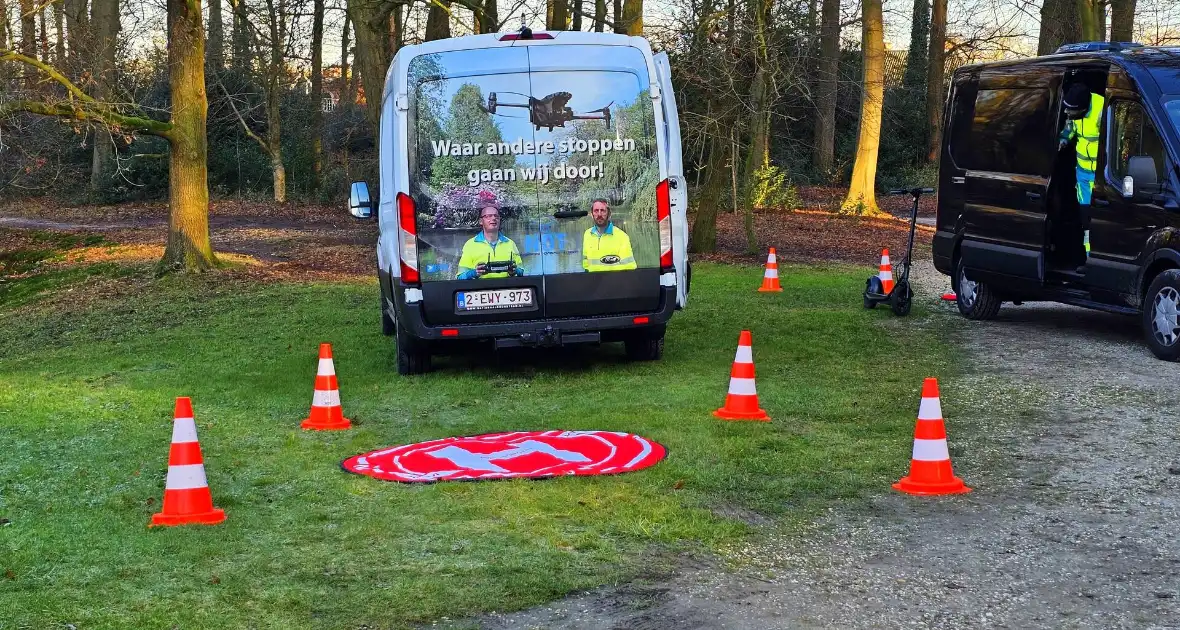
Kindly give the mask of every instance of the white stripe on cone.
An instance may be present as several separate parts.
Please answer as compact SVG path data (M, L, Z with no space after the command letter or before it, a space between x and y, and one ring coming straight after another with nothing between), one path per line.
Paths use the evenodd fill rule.
M208 487L203 464L193 464L191 465L181 465L169 466L166 482L166 490L184 490L202 488Z
M319 407L334 407L341 406L340 398L338 390L324 391L315 389L314 393L312 406Z
M918 461L944 461L949 460L949 453L946 439L931 440L915 439L912 454L912 459Z
M882 280L893 280L892 272L888 270L884 270L880 272L879 277Z
M890 261L889 256L885 255L881 256L881 260L880 264L883 266L889 265Z
M764 276L766 278L778 278L778 273L777 269L766 269Z
M735 359L735 363L740 363L744 364L749 363L753 363L752 358L752 348L749 346L738 346Z
M334 375L334 369L333 360L330 358L319 359L317 375L324 376L329 376Z
M917 418L919 420L943 420L939 398L922 398Z
M730 377L729 393L737 395L756 395L756 388L754 379Z
M172 443L186 443L198 441L194 418L175 418L172 437Z
M772 253L768 255L768 263L776 263L777 261L776 254Z

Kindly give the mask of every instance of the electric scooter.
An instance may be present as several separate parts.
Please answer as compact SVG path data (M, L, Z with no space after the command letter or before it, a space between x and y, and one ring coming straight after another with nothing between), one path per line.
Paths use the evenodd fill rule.
M908 314L912 305L913 293L908 281L908 276L912 261L912 254L920 194L936 192L934 188L915 188L909 189L890 190L887 194L894 195L910 194L913 199L909 237L905 262L901 264L901 275L889 293L884 293L883 284L878 275L871 276L866 282L866 288L864 294L864 308L869 309L875 308L877 304L888 301L893 313L898 316L904 316Z

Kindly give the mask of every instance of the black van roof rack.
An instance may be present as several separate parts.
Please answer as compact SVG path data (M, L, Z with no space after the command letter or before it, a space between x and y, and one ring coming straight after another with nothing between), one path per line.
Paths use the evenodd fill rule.
M1131 48L1143 47L1143 44L1135 42L1115 42L1095 41L1093 42L1083 42L1064 44L1056 49L1055 54L1066 53L1104 51L1118 51Z

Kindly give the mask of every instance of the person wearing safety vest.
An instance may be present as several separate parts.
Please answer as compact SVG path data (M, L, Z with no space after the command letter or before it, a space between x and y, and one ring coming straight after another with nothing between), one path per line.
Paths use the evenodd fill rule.
M516 244L499 232L500 214L498 207L489 205L480 209L481 232L466 242L462 248L457 279L494 278L509 277L509 272L501 271L491 272L488 267L492 263L511 263L511 274L518 276L525 276L523 261Z
M608 202L603 199L596 199L592 202L591 215L594 225L585 231L582 248L584 271L591 272L633 270L637 267L628 235L610 221L611 213Z
M1076 139L1076 190L1084 231L1084 248L1088 260L1090 253L1090 244L1089 237L1091 196L1094 184L1097 161L1101 119L1104 107L1104 98L1101 94L1093 93L1082 83L1074 83L1068 89L1063 100L1063 107L1067 120L1064 128L1059 137L1059 146L1063 147L1070 141Z

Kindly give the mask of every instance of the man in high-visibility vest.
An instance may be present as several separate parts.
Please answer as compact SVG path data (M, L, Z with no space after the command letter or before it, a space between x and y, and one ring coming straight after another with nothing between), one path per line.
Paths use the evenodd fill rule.
M495 205L489 205L480 209L480 218L481 232L465 243L462 249L457 279L494 278L503 278L511 275L524 276L525 272L519 250L514 242L500 232L500 211ZM507 269L493 271L492 268L507 267Z
M603 199L596 199L592 202L591 215L594 225L586 230L584 234L582 250L583 256L583 268L588 272L632 270L637 268L629 237L626 233L612 223L610 219L611 213L608 202Z
M1104 97L1098 93L1093 93L1081 82L1070 85L1063 100L1063 107L1067 120L1064 128L1059 137L1060 146L1064 146L1071 140L1076 139L1076 190L1084 231L1084 249L1088 260L1090 252L1089 232L1091 196L1094 184L1102 116L1104 105Z

